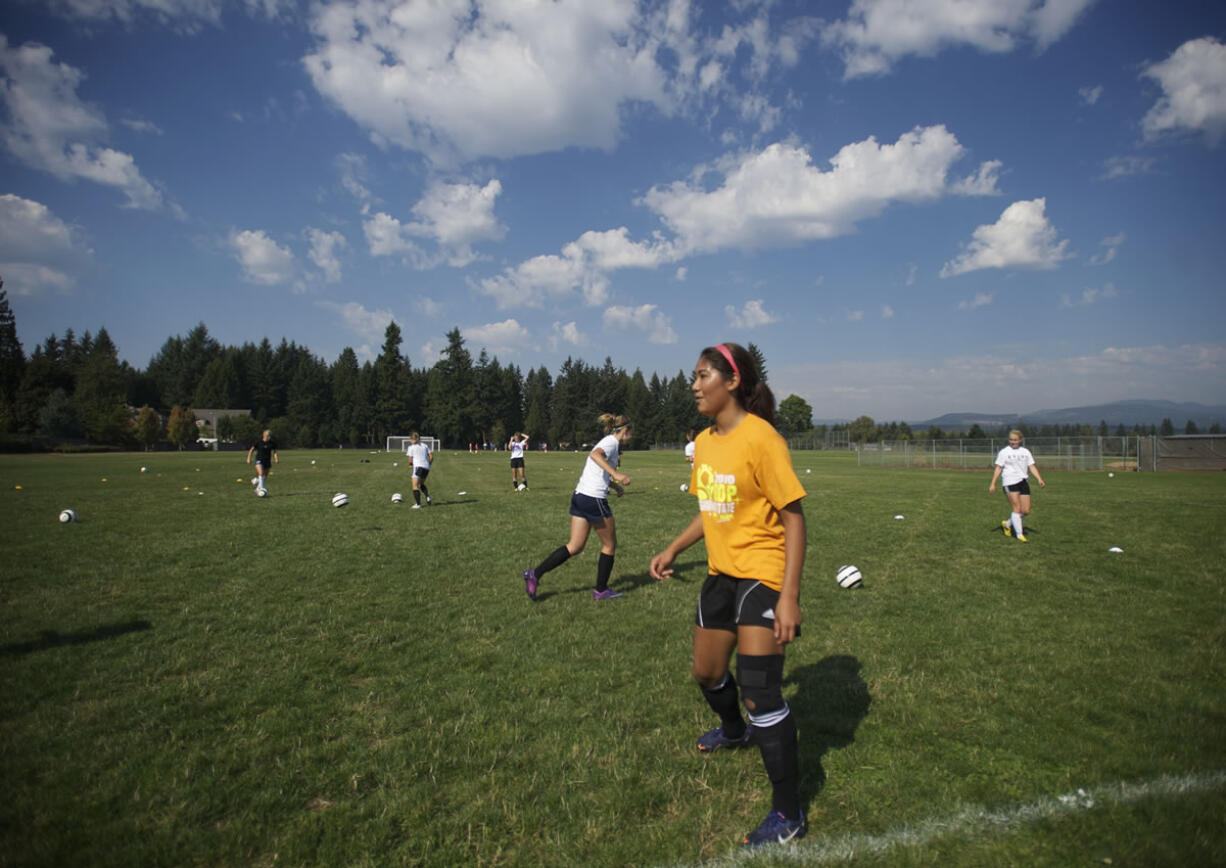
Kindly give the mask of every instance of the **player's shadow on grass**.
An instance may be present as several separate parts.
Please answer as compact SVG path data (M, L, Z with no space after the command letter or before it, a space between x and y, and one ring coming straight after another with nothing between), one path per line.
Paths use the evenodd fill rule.
M111 625L102 625L92 630L86 630L63 634L53 630L40 631L40 638L0 646L0 656L19 656L53 648L81 644L109 639L135 632L152 629L151 623L143 619Z
M640 573L620 576L610 582L610 587L614 590L627 594L639 590L645 586L664 584L650 577L649 572L645 571ZM591 584L562 587L547 590L542 584L535 601L539 603L547 600L551 597L566 594L590 594L593 589ZM704 558L695 561L679 562L674 565L678 571L664 582L683 582L688 584L694 579L682 577L683 567L705 567L706 562ZM705 569L701 576L705 578Z
M868 713L872 700L866 683L860 675L861 664L855 657L848 655L832 655L814 664L791 669L784 683L797 686L795 696L789 701L800 733L799 745L801 769L800 793L802 805L810 803L824 787L826 776L820 760L830 749L843 748L852 743L858 726Z

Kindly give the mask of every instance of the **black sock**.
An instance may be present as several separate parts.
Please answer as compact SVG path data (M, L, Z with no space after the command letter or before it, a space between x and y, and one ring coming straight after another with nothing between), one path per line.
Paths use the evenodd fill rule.
M414 489L412 493L415 501L417 505L421 505L421 494L418 489Z
M603 591L607 589L609 577L610 577L614 562L614 555L601 552L599 556L596 584L596 591Z
M423 484L421 487L421 491L428 500L429 498L428 487Z
M798 754L797 731L793 717L789 714L781 722L769 727L756 729L754 738L759 745L763 761L772 784L772 808L789 819L799 819L800 813L798 786Z
M731 673L727 673L723 681L714 688L702 688L703 695L711 709L720 717L722 729L726 737L734 739L740 738L745 733L746 725L741 715L737 684Z
M566 546L561 546L547 556L535 570L537 576L539 577L561 565L571 556Z

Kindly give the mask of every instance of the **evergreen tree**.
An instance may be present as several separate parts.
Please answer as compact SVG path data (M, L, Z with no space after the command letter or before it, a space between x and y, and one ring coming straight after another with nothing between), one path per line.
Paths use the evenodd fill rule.
M746 346L746 350L753 359L760 375L760 379L764 382L768 382L768 372L764 355L758 346L751 342Z
M400 327L391 320L386 328L384 344L374 364L375 386L374 416L375 438L376 443L384 443L387 436L404 434L417 422L409 417L406 370L409 362L401 355L400 349L402 338Z
M343 443L356 443L361 441L361 430L359 426L358 411L361 398L359 388L360 370L356 354L352 348L346 346L330 370L332 402L335 410L331 437L322 439Z
M141 444L145 451L149 451L152 447L162 436L162 426L161 419L157 412L147 404L140 408L137 418L135 433L137 441Z
M132 436L132 420L126 404L127 388L126 368L119 362L117 350L105 328L99 331L97 338L81 342L83 346L89 346L88 353L80 363L74 399L81 413L86 435L96 443L121 445Z
M453 328L447 335L448 345L442 352L439 360L431 369L427 377L426 416L438 437L444 444L461 445L476 441L479 436L474 420L475 381L471 357L464 345L464 341L459 328Z
M552 378L546 367L542 365L538 370L529 372L524 381L524 396L525 412L522 430L535 440L556 440L551 434L552 398L553 384Z
M23 349L18 337L15 318L3 289L3 280L0 280L0 432L9 433L16 431L19 426L18 397L25 371L26 363Z

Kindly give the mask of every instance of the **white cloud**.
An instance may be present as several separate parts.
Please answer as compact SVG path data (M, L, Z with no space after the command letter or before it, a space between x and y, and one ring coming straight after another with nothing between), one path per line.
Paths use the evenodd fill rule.
M439 316L443 310L443 305L437 301L427 296L416 296L413 302L414 309L425 316L432 318Z
M1103 174L1099 177L1104 180L1112 180L1138 174L1146 174L1153 171L1157 161L1151 157L1135 156L1117 156L1106 159L1103 165Z
M1141 75L1154 79L1162 87L1163 95L1142 119L1142 128L1146 138L1153 139L1169 133L1202 133L1209 145L1216 146L1226 134L1226 46L1212 36L1186 41L1166 60L1146 67Z
M340 282L341 276L341 266L335 252L346 247L347 243L343 235L339 232L334 231L328 232L314 228L309 228L308 233L310 244L309 258L324 274L326 281L330 283Z
M1083 291L1079 299L1074 300L1067 294L1062 295L1061 308L1085 307L1089 306L1102 299L1112 299L1117 297L1117 291L1114 285L1110 282L1099 288L1088 288Z
M1120 247L1126 239L1125 233L1121 233L1103 239L1099 244L1107 249L1101 253L1091 256L1088 264L1094 266L1104 265L1114 260Z
M725 159L718 168L696 170L694 180L651 189L642 199L677 236L675 245L679 252L710 252L731 247L746 249L786 245L839 236L852 232L858 222L878 215L893 203L931 201L949 193L984 194L995 191L996 161L983 164L977 175L950 184L948 177L952 165L964 155L964 149L943 125L907 131L896 143L881 145L873 138L844 146L831 160L830 172L813 165L808 151L795 145L775 143L760 151ZM723 174L721 186L709 191L700 181L709 171Z
M674 277L677 282L686 282L688 275L688 267L682 266L677 268Z
M275 285L291 282L295 272L293 253L287 248L279 245L265 234L264 230L233 230L229 237L229 242L242 268L244 279L253 283L265 285Z
M339 303L328 301L317 301L317 305L322 308L333 311L337 316L344 330L358 337L364 344L359 355L373 357L370 347L380 347L386 335L387 327L394 318L391 310L368 310L358 302Z
M499 241L507 230L493 215L494 203L502 188L499 180L492 180L483 187L472 184L431 183L412 210L417 220L405 223L381 211L363 223L371 255L399 256L416 268L426 269L445 263L454 267L463 267L478 259L472 245L485 241ZM424 239L435 246L435 252L430 254L412 239Z
M971 310L991 304L994 299L994 294L981 292L976 294L972 299L959 301L957 307L960 310Z
M906 286L913 286L916 282L918 271L918 265L912 262L909 267L907 276L904 282Z
M764 309L762 299L748 300L740 311L730 304L724 308L730 327L741 329L751 329L777 322L778 318Z
M606 328L637 331L645 334L649 342L655 344L672 344L677 342L677 336L671 325L671 319L659 311L656 304L644 304L636 307L614 306L605 309L603 316L603 321Z
M1086 86L1079 88L1078 93L1083 102L1088 105L1094 105L1102 96L1104 89L1100 84L1096 86Z
M845 67L845 78L888 73L896 62L907 56L933 57L946 48L968 45L987 53L1009 53L1021 43L1033 41L1037 49L1041 51L1064 36L1094 0L997 0L991 3L980 0L854 0L845 19L829 24L822 33L822 43L841 52Z
M190 30L202 24L220 25L223 0L46 0L49 10L65 18L90 21L104 21L110 19L129 25L139 17L152 17L165 24L176 25L181 29Z
M552 151L570 146L611 148L619 138L622 111L627 104L644 101L669 112L671 105L665 73L655 60L660 40L650 32L635 3L514 3L480 0L457 9L448 4L407 4L394 0L357 0L315 5L310 25L317 44L302 61L316 88L380 142L420 151L439 162L483 156L506 157Z
M62 180L82 179L118 189L126 195L128 207L157 211L164 206L163 194L142 176L132 156L105 146L108 127L105 117L78 97L77 90L85 78L84 73L66 64L53 62L51 48L32 43L13 48L0 34L0 91L8 108L10 120L0 128L0 138L14 157L33 168L48 172Z
M852 322L859 322L863 320L864 312L862 309L855 309L853 310L847 310L845 314L847 321Z
M973 239L966 247L963 253L943 266L940 273L943 278L986 268L1027 268L1050 269L1069 256L1066 252L1067 240L1057 241L1058 232L1045 217L1046 198L1016 202L1007 207L996 223L982 225L973 231Z
M894 309L888 305L883 305L881 308L881 313L882 319L893 319L895 315Z
M13 295L34 295L46 289L65 293L75 285L75 272L93 254L79 237L77 230L56 216L43 204L11 194L2 194L0 198L0 273L6 291Z
M504 321L466 328L462 328L461 332L466 343L473 347L484 348L493 355L515 353L530 347L531 343L529 333L515 318L509 318Z
M573 320L564 324L560 322L553 322L553 335L551 339L551 344L555 351L560 344L566 344L577 347L585 345L587 341L586 335L581 332Z
M342 187L361 203L361 214L367 214L377 198L367 185L366 176L366 162L363 156L351 153L342 153L336 157L335 162L337 168L340 173Z

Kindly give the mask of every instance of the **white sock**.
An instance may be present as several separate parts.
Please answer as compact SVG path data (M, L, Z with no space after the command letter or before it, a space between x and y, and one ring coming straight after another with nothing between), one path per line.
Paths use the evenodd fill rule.
M1013 512L1011 515L1011 521L1016 535L1020 537L1024 535L1024 531L1021 513Z

